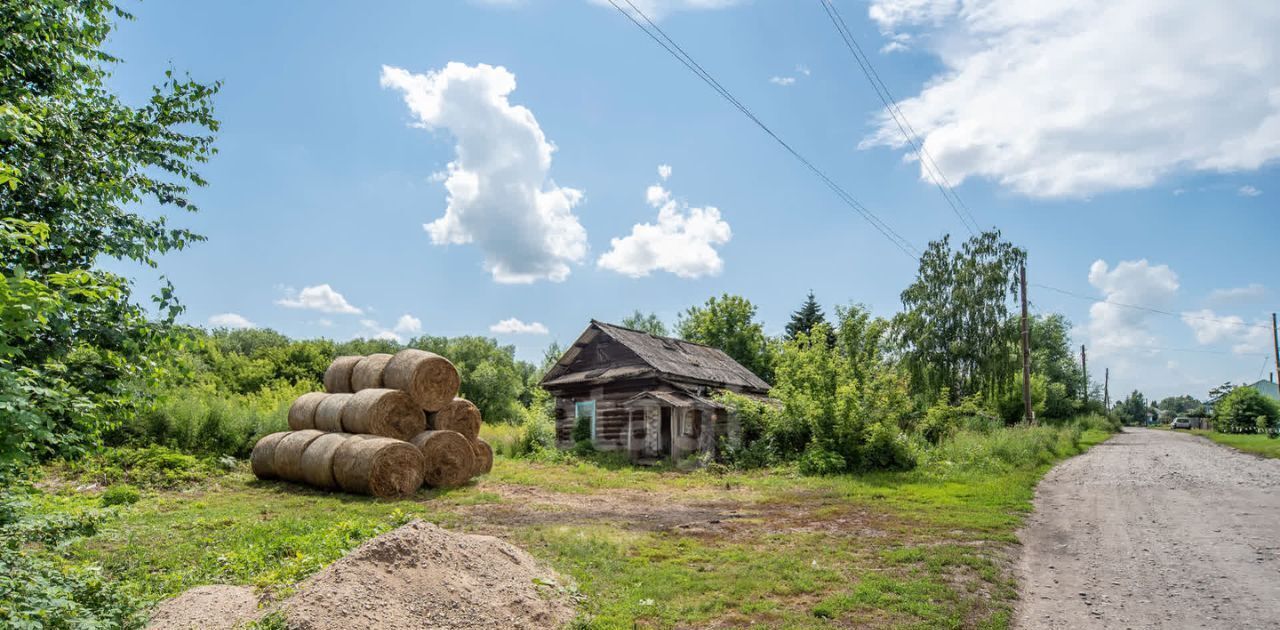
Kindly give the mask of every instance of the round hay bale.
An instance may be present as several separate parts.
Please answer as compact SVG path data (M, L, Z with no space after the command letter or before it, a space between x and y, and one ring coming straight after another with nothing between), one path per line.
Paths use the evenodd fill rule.
M363 357L359 356L338 356L324 372L323 382L325 391L329 393L353 393L351 380L354 367Z
M369 355L360 359L352 369L350 380L351 391L356 392L366 389L383 388L384 370L393 355L379 353Z
M408 393L419 406L429 412L435 412L446 406L457 394L460 383L460 377L456 368L450 361L436 354L416 349L406 349L397 353L387 364L382 373L384 387L403 390Z
M300 466L302 474L302 480L308 484L318 488L331 489L337 487L333 472L333 456L337 449L352 436L344 433L325 433L311 442L305 449L300 460Z
M274 456L276 447L280 441L290 433L286 431L273 433L263 437L253 447L250 459L253 473L260 479L272 479L277 477L274 465Z
M280 478L285 480L299 482L303 481L301 465L301 458L306 448L311 442L324 434L321 430L303 430L288 433L276 444L272 460L275 474Z
M449 488L465 484L472 476L476 465L474 452L469 441L456 431L436 430L422 432L412 438L410 442L422 452L424 463L424 483L435 488Z
M288 412L288 425L290 429L296 431L316 428L314 424L314 420L316 409L326 395L320 392L312 392L301 395L291 405Z
M333 455L333 473L338 486L348 492L384 497L408 495L416 491L422 484L424 472L423 458L420 450L408 442L384 437L365 437L345 440Z
M315 412L314 421L314 429L326 432L343 432L343 418L346 407L353 398L355 394L324 394L325 398L320 402Z
M371 434L402 440L406 440L426 429L426 418L424 413L405 392L393 389L365 389L354 394L344 409L342 422L346 432L357 434Z
M490 473L493 465L493 449L488 443L480 439L470 442L475 454L476 467L473 476Z
M457 431L469 440L477 440L482 420L479 409L470 401L460 398L454 398L439 410L431 414L428 423L431 429L438 430Z

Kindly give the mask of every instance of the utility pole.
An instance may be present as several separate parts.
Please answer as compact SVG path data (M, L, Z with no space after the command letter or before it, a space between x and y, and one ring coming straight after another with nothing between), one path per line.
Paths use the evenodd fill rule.
M1085 347L1082 343L1081 348L1081 355L1083 379L1083 402L1087 407L1088 401L1088 392L1089 382L1087 372L1087 360Z
M1024 402L1024 418L1031 426L1036 424L1032 404L1030 386L1030 363L1028 309L1026 273L1025 262L1020 268L1021 318L1021 350L1023 378L1022 383L1022 390Z
M1104 412L1109 412L1109 367L1104 370Z
M1275 353L1276 377L1280 379L1280 334L1277 333L1277 316L1274 311L1272 315L1273 325L1273 345Z

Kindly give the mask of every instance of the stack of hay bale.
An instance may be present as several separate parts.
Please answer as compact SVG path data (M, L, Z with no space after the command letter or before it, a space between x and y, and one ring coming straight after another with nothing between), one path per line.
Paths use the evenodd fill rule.
M409 495L424 484L438 488L456 487L492 469L493 449L478 436L482 418L476 405L457 396L460 380L457 370L447 359L423 350L407 349L394 354L337 357L323 375L325 392L309 392L295 400L288 412L289 431L266 435L255 445L251 457L252 471L261 479L279 478L323 488L379 496Z

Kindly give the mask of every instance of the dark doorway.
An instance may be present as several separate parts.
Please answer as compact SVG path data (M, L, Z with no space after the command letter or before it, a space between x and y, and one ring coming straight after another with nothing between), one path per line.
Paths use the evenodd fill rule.
M661 454L665 457L670 457L672 453L671 407L662 407L660 421L660 445Z

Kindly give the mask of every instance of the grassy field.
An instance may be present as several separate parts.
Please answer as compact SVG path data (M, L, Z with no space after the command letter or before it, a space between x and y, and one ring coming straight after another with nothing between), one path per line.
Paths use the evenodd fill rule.
M491 474L468 486L444 493L426 491L404 500L380 500L319 492L295 485L254 480L243 465L176 488L144 490L139 502L115 507L97 533L56 551L69 562L97 565L149 604L197 585L211 583L252 584L278 595L366 539L418 517L464 531L499 535L520 545L574 579L583 601L577 626L598 628L665 627L1006 627L1017 592L1009 569L1018 525L1029 508L1034 485L1052 462L1105 440L1106 432L1007 428L996 435L961 437L934 452L915 472L805 478L788 469L719 474L637 469L589 461L545 463L499 457ZM101 506L101 492L67 469L51 469L29 501L42 514L74 514Z
M1280 439L1258 434L1227 434L1210 431L1194 430L1193 433L1203 436L1217 443L1232 447L1242 451L1271 458L1280 458Z

